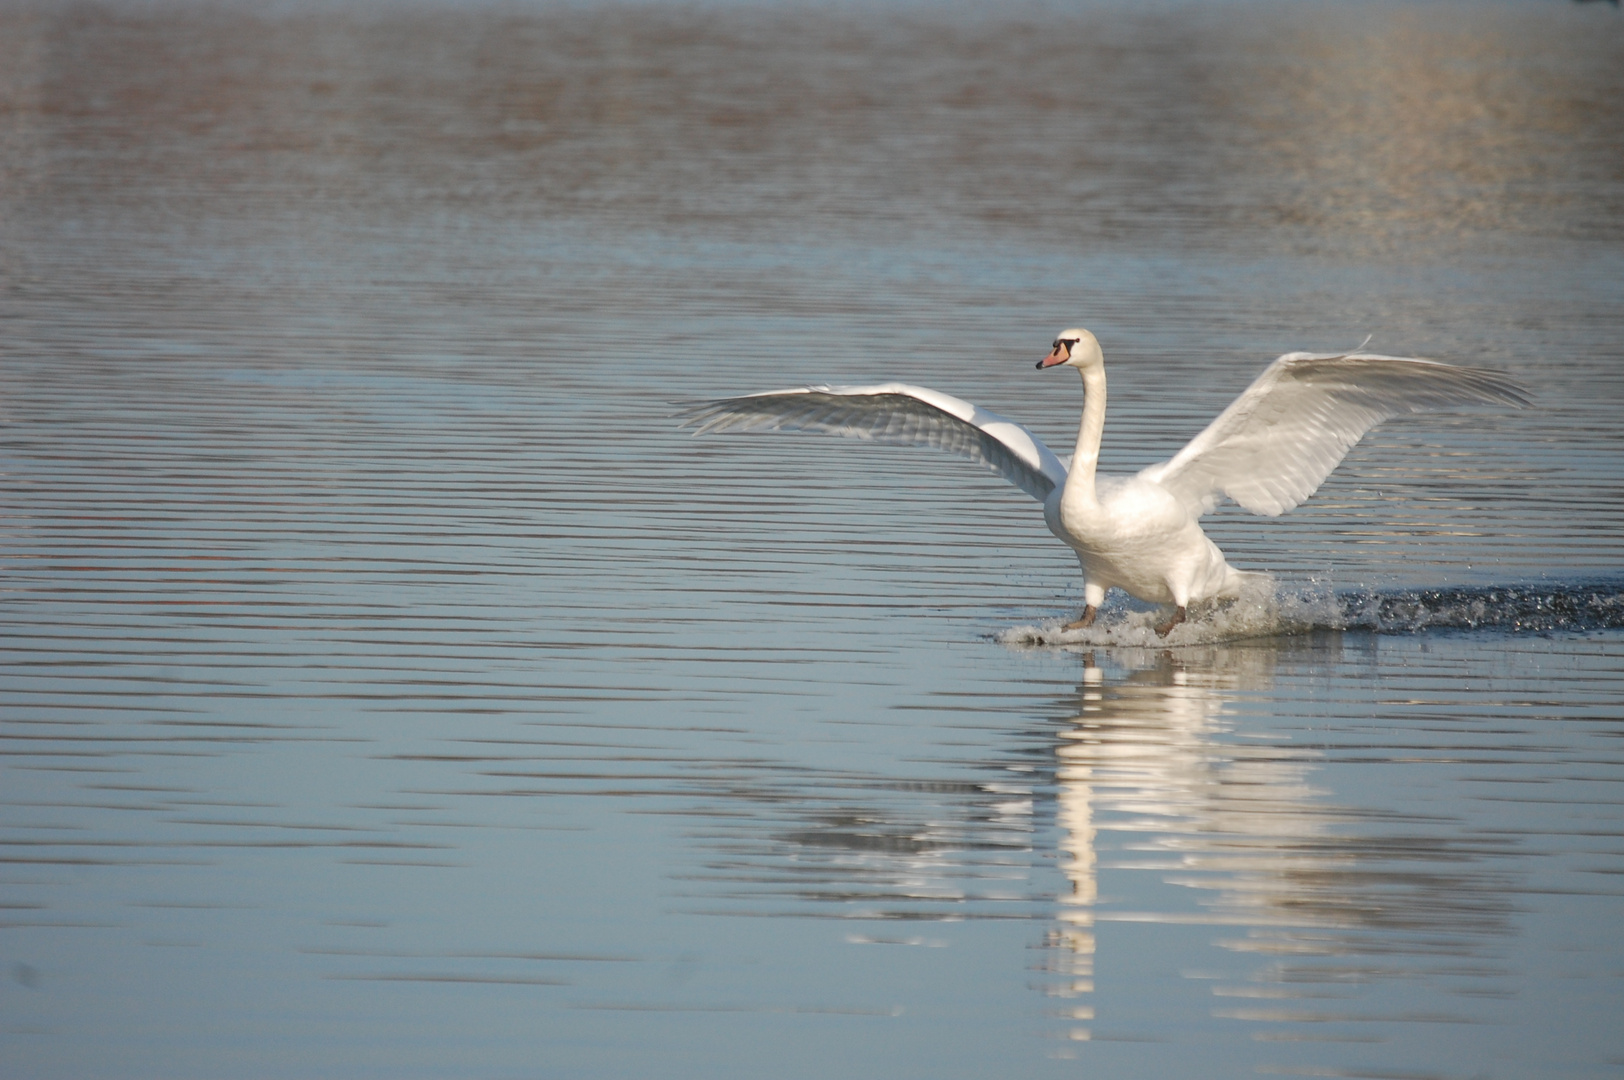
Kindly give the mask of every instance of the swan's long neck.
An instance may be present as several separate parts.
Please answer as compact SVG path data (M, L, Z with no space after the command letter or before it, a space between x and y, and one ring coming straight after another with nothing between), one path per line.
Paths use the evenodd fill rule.
M1096 498L1095 479L1106 409L1106 380L1103 370L1097 367L1081 372L1086 394L1073 458L1068 473L1064 495L1068 500L1082 498L1092 503Z

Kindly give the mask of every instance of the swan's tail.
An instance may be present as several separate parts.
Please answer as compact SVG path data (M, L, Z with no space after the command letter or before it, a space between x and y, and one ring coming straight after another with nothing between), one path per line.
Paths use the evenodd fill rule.
M1273 595L1276 580L1269 573L1243 571L1230 567L1226 567L1226 576L1216 598L1229 599Z

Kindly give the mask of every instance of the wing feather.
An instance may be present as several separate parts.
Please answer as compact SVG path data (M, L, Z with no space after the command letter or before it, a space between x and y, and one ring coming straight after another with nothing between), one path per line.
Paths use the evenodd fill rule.
M1199 514L1211 510L1224 495L1256 514L1274 516L1289 510L1311 495L1365 433L1386 419L1408 413L1470 405L1526 406L1531 402L1522 386L1494 371L1449 365L1427 360L1362 353L1316 354L1298 352L1281 356L1209 426L1171 460L1144 470L1140 475L1163 485Z
M810 386L723 399L690 407L679 413L682 426L695 426L695 435L726 431L808 431L888 444L931 446L985 465L1041 502L1065 480L1066 468L1042 441L1025 426L936 390L897 383L868 386Z

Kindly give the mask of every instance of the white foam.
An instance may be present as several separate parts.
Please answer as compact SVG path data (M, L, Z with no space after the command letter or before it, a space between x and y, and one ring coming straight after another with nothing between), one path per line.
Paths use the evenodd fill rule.
M1059 619L1041 624L1011 627L996 635L996 640L1011 647L1061 647L1065 648L1111 646L1158 648L1203 645L1254 638L1307 633L1319 629L1339 629L1345 624L1342 604L1329 590L1281 588L1277 582L1264 575L1250 575L1240 598L1190 609L1188 621L1174 627L1165 638L1156 634L1155 626L1166 617L1165 610L1104 609L1092 627L1067 631Z

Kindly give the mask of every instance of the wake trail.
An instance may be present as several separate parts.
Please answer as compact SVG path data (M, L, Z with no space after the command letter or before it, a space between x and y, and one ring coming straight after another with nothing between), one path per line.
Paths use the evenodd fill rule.
M1092 628L1064 631L1062 620L1011 627L993 636L1009 646L1106 646L1173 647L1327 631L1361 630L1382 633L1415 633L1434 630L1488 630L1513 633L1584 632L1624 628L1624 583L1550 584L1379 590L1359 589L1336 591L1286 587L1260 576L1235 600L1190 610L1190 620L1176 627L1164 638L1155 634L1154 626L1166 616L1162 611L1106 607Z

